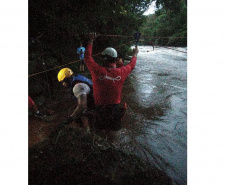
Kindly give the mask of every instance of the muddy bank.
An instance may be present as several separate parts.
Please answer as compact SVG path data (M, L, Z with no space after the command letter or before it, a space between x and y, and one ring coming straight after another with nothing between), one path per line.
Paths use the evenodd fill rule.
M59 126L50 134L49 138L40 143L29 148L29 185L48 184L73 184L90 185L97 184L110 185L108 184L117 185L115 184L121 185L128 184L132 185L141 184L172 184L171 179L162 172L154 167L154 166L143 161L135 155L121 151L116 148L111 144L102 138L92 133L88 133L81 129L75 129L70 126Z

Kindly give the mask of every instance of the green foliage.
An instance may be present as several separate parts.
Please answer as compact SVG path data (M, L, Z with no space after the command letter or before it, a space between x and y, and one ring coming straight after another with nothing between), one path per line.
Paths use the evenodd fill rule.
M155 42L155 44L160 45L182 46L186 46L187 44L187 39L185 38L177 38L180 37L187 37L187 6L185 1L183 0L174 0L168 1L161 0L157 1L156 0L156 4L159 9L154 13L156 14L152 15L146 17L146 21L143 25L142 28L143 36L150 37L149 41L147 38L146 44L151 41ZM172 37L170 38L155 38L157 37ZM171 38L173 37L178 37L176 38Z
M123 58L127 56L128 55L132 55L132 50L130 46L128 46L124 45L126 46L121 47L120 52L121 50L121 54Z
M167 45L174 46L187 46L187 39L185 38L186 36L187 38L187 31L182 31L178 33L175 33L174 36L173 34L171 38L169 38ZM184 37L182 40L182 38L179 37Z
M33 42L29 48L29 53L40 52L46 56L55 57L61 64L66 63L76 56L75 51L79 44L80 40L86 43L86 39L80 34L88 33L94 31L101 34L113 34L132 35L135 30L138 30L144 20L143 13L151 2L147 0L109 0L82 0L84 1L78 0L77 1L71 0L55 1L49 0L34 0L29 2L29 43ZM108 40L101 44L104 48L109 44ZM111 40L111 44L117 44ZM105 39L109 40L109 38Z
M77 60L78 58L76 51L80 41L82 41L85 47L87 40L86 34L90 32L96 32L100 34L133 35L133 33L139 29L146 17L142 15L150 3L150 0L75 0L64 0L60 1L46 0L29 0L29 61L32 61L32 65L29 65L29 74L36 73L53 67L58 66ZM102 37L97 38L94 49L94 53L100 52L106 47L111 46L117 48L121 45L127 43L134 39L128 38L115 38L102 36ZM49 83L51 89L54 87L54 83L57 83L57 70L56 70L43 74L38 75L29 80L29 87L33 89L33 86L38 84L37 81L47 82L43 85L47 87L46 83ZM78 68L78 63L67 66L68 67ZM42 65L44 61L45 66Z

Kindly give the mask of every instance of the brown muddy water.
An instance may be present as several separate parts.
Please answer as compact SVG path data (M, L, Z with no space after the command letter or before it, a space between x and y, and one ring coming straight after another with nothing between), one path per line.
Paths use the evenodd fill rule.
M155 50L150 46L139 46L139 52L136 66L132 73L126 80L123 89L122 98L122 102L127 102L128 109L123 119L123 128L119 133L117 145L120 149L129 151L137 154L148 162L152 163L164 172L174 180L174 184L187 184L187 54L176 50L186 52L188 48L180 48L178 47L173 50L165 48L155 48ZM65 110L74 103L69 100L62 100L60 105L56 102L52 107L60 107L53 111L52 115L47 117L47 121L40 120L31 116L29 118L29 147L46 139L51 132L68 114L73 109ZM77 127L73 123L72 126Z

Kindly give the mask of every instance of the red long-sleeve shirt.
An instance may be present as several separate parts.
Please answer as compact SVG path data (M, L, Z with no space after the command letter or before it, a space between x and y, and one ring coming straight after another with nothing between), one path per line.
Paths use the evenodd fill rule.
M28 108L30 108L34 106L35 104L33 100L32 100L30 96L28 96Z
M136 59L138 59L134 56L133 56L130 62L130 63L123 67L117 68L113 68L109 69L101 66L94 61L92 57L92 44L89 44L86 49L85 53L85 57L84 59L87 66L92 76L95 104L98 105L102 105L119 104L121 100L121 93L124 81L134 68L136 64Z

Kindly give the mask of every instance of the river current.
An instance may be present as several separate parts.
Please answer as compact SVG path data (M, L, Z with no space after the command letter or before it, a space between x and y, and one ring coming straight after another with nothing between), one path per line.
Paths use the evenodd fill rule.
M139 52L137 59L137 63L135 68L125 82L123 89L122 101L128 102L128 110L124 120L127 124L132 123L123 132L133 132L133 140L140 149L137 149L137 154L153 163L174 180L174 184L187 184L187 52L187 48L174 47L168 48L159 47L154 49L150 46L138 46ZM125 139L125 137L120 139Z

